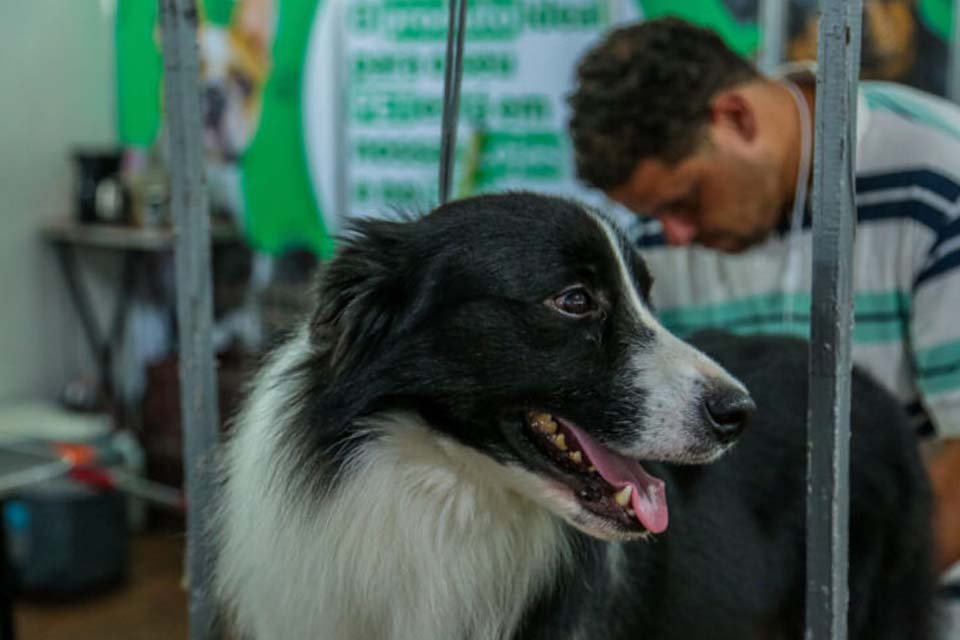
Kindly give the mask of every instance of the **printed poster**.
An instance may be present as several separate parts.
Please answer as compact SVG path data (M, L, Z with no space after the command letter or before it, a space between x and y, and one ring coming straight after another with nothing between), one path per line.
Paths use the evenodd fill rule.
M205 150L212 205L238 220L254 248L271 253L305 247L326 258L334 251L336 233L350 216L390 215L395 208L425 210L436 203L441 105L447 10L442 0L201 0L199 36ZM454 193L459 196L501 189L534 189L598 202L602 199L579 186L573 177L570 143L564 130L567 116L565 97L571 88L575 62L586 47L610 27L626 21L672 14L712 27L739 53L753 56L761 42L756 0L469 0ZM936 93L943 93L952 6L951 0L866 0L862 76L903 82ZM153 149L162 133L162 63L156 1L119 0L117 31L118 124L120 142L132 148ZM816 0L789 0L788 59L811 58L816 52Z

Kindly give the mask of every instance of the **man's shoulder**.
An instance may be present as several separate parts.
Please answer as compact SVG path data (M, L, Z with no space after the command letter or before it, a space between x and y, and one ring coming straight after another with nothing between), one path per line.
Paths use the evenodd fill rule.
M869 170L860 169L856 176L856 198L858 223L911 224L917 223L936 235L956 220L960 198L960 172L952 168L918 163L894 167L890 166Z
M859 85L859 89L866 102L867 107L872 111L888 111L909 115L921 121L926 121L939 125L936 118L944 118L949 121L960 120L960 106L945 98L904 84L886 81L861 81Z
M871 171L890 171L922 165L937 167L949 174L960 178L960 107L944 99L907 86L888 82L863 82L860 86L858 117L858 137L857 164L858 172Z
M956 218L957 204L960 199L960 107L937 96L897 83L868 81L860 83L860 102L867 107L857 112L864 126L858 138L856 184L858 219L860 223L881 223L885 226L918 223L937 235Z

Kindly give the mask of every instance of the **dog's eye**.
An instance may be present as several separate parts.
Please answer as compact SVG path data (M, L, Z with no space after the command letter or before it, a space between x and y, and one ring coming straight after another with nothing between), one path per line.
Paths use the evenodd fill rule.
M253 84L251 79L246 75L231 69L230 76L245 98L248 97L253 91Z
M578 317L584 316L597 311L598 305L588 290L583 287L578 286L567 290L550 300L550 306L567 315Z

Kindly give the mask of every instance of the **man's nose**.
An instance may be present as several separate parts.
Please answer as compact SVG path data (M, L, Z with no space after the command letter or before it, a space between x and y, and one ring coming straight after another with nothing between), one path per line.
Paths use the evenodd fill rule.
M680 217L667 215L663 215L659 217L665 238L670 245L687 245L693 242L697 232L695 224L691 221Z

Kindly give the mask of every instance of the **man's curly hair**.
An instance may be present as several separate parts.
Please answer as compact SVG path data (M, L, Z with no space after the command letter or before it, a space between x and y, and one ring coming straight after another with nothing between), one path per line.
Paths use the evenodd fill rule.
M569 124L574 147L577 175L591 186L607 191L625 184L638 163L643 159L656 158L671 163L681 160L695 148L709 113L711 99L720 91L760 76L752 64L735 53L714 32L675 18L662 18L617 29L584 55L577 67L577 87L568 99L573 112Z

